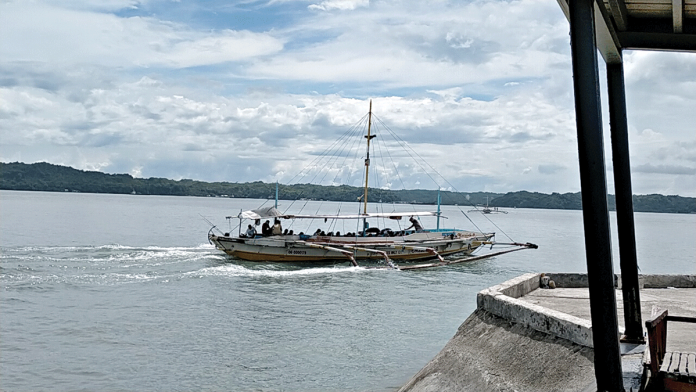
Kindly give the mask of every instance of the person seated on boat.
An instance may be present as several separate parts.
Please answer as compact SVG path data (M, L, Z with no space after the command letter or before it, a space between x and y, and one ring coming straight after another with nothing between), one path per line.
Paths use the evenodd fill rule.
M334 236L334 233L333 232L329 232L328 234L327 232L327 236Z
M272 232L271 229L269 220L267 220L263 223L262 228L262 235L265 236L270 236Z
M381 230L377 227L371 227L366 230L365 231L365 235L370 237L377 236L380 234Z
M337 231L335 234L335 236L340 237L341 235L340 231Z
M256 231L254 227L250 224L249 224L246 232L246 236L249 238L254 238L256 235Z
M409 219L410 223L411 221L411 226L410 226L404 230L408 230L412 228L417 232L422 232L423 230L422 226L421 225L418 221L417 219L412 216Z
M275 235L281 235L282 233L282 227L279 219L276 218L274 222L274 224L272 228L272 234Z
M317 229L314 233L315 236L317 236L321 235L321 229Z
M283 235L288 235L288 229L285 229L283 233Z
M288 235L293 235L294 233L294 231L293 230L289 230Z

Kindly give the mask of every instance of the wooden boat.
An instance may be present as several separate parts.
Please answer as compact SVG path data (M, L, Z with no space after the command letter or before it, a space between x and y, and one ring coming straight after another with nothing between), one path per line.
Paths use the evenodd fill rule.
M407 230L396 232L386 229L369 228L361 232L344 235L319 233L310 235L300 234L286 234L266 236L257 235L252 238L243 235L231 236L227 233L220 236L209 232L209 240L219 249L232 256L251 261L292 262L323 262L339 260L349 260L355 264L357 260L374 259L408 261L436 258L458 253L468 255L484 244L490 244L495 234L451 229L415 230ZM254 220L267 218L284 219L329 219L329 216L317 215L298 216L292 215L284 215L274 208L261 211L247 211L239 215L252 216ZM403 218L405 214L393 214L365 213L354 215L331 215L330 219L354 219L385 218L399 220ZM434 216L438 213L426 212L407 212L408 216Z
M214 234L212 227L208 234L209 241L218 249L230 255L244 260L262 262L323 263L334 261L349 261L356 265L358 260L382 260L391 265L392 261L414 261L436 258L443 262L443 257L456 254L467 256L486 244L492 244L495 234L468 230L440 228L441 213L439 191L437 211L396 211L396 204L391 212L368 212L368 182L370 170L370 143L375 136L372 132L372 101L367 118L367 133L364 137L367 143L367 153L364 160L365 170L363 194L356 199L362 204L362 212L355 214L296 214L280 211L277 206L278 191L276 186L276 206L239 212L239 231L237 235L226 233ZM292 221L303 219L327 220L362 220L362 229L353 233L341 234L337 232L324 233L319 230L312 234L298 233L268 234L242 233L246 222L253 222L251 227L258 227L262 220ZM413 224L408 229L393 230L388 228L370 227L370 222L377 219L394 222L400 226L400 221L407 219ZM426 229L421 226L420 219L429 217L436 219L436 228Z

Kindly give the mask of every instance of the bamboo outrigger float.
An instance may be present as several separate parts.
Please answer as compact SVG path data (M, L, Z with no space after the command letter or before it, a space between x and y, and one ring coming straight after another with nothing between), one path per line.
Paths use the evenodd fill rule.
M468 256L485 245L497 245L494 241L495 234L478 231L440 228L441 213L439 191L437 211L416 211L368 212L368 185L370 165L370 141L378 135L372 133L372 101L367 120L367 150L364 161L365 170L363 194L357 200L362 202L362 212L355 214L292 214L278 210L278 187L276 183L276 201L274 206L241 212L236 216L239 220L239 234L233 237L228 233L214 234L212 226L208 234L209 241L217 248L232 256L249 261L299 263L321 263L347 261L358 267L358 260L383 261L388 268L404 270L435 267L476 260L514 251L507 250L487 255L446 261L444 257L452 255ZM280 226L280 221L308 219L313 220L362 220L362 230L347 234L316 232L310 235L278 232L259 235L252 229L249 235L241 232L245 220L253 221L256 227L264 219L273 219ZM405 217L410 217L411 226L405 230L371 227L367 219L378 219L400 221ZM436 217L437 225L435 229L422 229L420 217ZM397 266L394 261L412 262L437 258L437 262L417 265ZM537 247L532 244L507 243L517 247L515 250Z

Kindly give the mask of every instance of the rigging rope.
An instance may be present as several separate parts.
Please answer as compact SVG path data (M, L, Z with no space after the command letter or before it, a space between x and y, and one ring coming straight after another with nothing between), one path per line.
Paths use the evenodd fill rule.
M331 184L341 183L349 184L360 171L345 168L357 168L356 164L364 152L360 147L362 135L367 127L369 112L342 134L330 145L320 153L298 173L289 180L287 184L298 184L305 179L309 179L308 184L318 184L322 186L333 170L334 174ZM372 150L370 155L381 162L383 169L379 170L378 165L372 165L368 168L374 172L370 179L375 198L383 197L380 181L382 175L394 175L405 192L406 187L398 165L390 149L381 147L382 142L386 143L388 135L414 162L416 167L442 190L441 182L447 185L455 192L460 192L413 148L374 113L372 126L376 136L380 132L383 136L371 144ZM300 198L307 198L300 210L301 213L307 206L311 198L307 197L308 190L301 188L288 207L283 209L286 214ZM512 238L488 217L484 215L490 224L513 242ZM457 208L478 231L482 231L463 209ZM376 212L384 212L385 207L374 202ZM333 218L328 230L334 230L337 225L337 220ZM389 224L383 216L380 223L384 229ZM446 192L442 195L446 198L451 197L452 192ZM367 166L363 166L362 174L364 179ZM317 208L317 214L323 204L323 200ZM384 185L391 189L391 181ZM401 222L395 221L401 231ZM263 207L270 199L267 199L259 208ZM415 206L409 203L412 210L416 211ZM393 198L392 203L392 209L396 210ZM310 220L307 231L314 221ZM352 165L347 165L352 156ZM292 222L288 227L294 227ZM388 171L389 166L394 169Z
M406 152L423 171L425 175L429 177L435 184L439 184L428 171L421 163L422 161L433 172L453 190L460 193L453 184L452 184L421 156L401 138L394 132L377 116L373 114L373 118L387 130L389 134ZM511 241L514 242L514 240L489 218L484 215L485 218L498 230ZM475 226L477 230L482 231L469 217L461 208L458 208L467 219ZM476 208L476 206L472 204L472 206ZM418 159L414 158L415 155Z

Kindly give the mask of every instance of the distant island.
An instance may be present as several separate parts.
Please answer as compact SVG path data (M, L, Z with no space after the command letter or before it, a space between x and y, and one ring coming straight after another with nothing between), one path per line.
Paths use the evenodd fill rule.
M276 185L272 183L255 182L245 183L215 182L211 183L188 179L176 180L161 178L135 178L128 174L110 174L94 171L85 171L63 166L46 163L0 163L0 189L7 190L98 193L214 197L269 199L274 198ZM492 207L513 208L563 209L578 210L582 209L581 193L550 194L522 191L505 193L477 192L458 192L442 191L442 204L468 206L487 204ZM358 196L362 195L363 189L352 186L328 186L306 184L278 185L282 199L291 200L304 199L334 201L356 201ZM634 212L679 213L696 213L696 198L667 195L633 195ZM437 204L437 190L387 190L369 188L370 199L390 203ZM615 210L614 195L608 195L609 209Z

